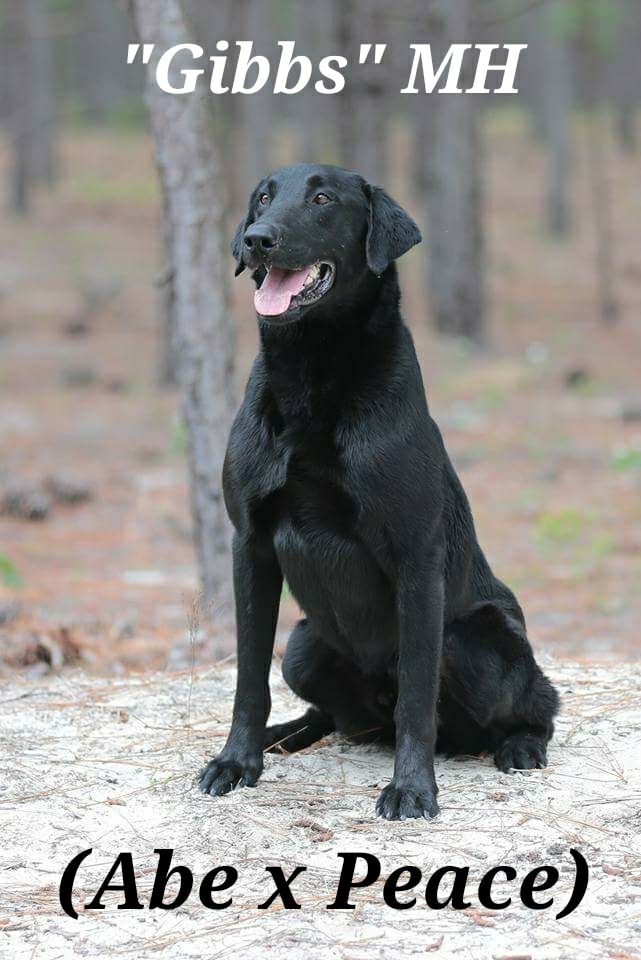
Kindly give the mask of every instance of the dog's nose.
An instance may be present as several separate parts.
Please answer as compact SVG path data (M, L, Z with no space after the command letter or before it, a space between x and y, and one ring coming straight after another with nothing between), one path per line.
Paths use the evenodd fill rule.
M259 253L265 253L270 252L278 246L279 240L278 232L275 227L269 224L256 223L251 225L246 231L244 235L244 245L247 250Z

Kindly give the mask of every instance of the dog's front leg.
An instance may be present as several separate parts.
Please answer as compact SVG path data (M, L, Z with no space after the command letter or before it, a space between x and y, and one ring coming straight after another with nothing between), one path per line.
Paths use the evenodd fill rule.
M378 815L391 820L420 817L434 817L438 813L437 792L434 770L434 756L436 737L436 716L442 643L444 592L441 565L434 565L428 570L406 572L400 579L397 592L397 604L399 631L398 696L394 717L396 734L395 764L392 781L380 794L376 808Z
M226 743L221 753L206 766L200 774L199 783L203 792L213 795L225 794L237 785L254 786L262 772L265 729L271 706L269 686L269 674L282 585L282 575L271 544L259 544L254 537L237 535L234 539L233 553L234 565L234 589L236 605L238 674L231 729Z

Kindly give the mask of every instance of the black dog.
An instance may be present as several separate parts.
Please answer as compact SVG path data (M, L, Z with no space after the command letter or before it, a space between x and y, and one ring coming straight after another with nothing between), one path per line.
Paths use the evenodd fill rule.
M201 790L219 796L237 785L254 786L263 769L263 749L300 750L336 729L351 737L395 737L395 774L378 799L377 812L388 820L437 814L434 750L466 754L490 751L501 770L544 767L559 697L534 660L520 606L510 590L494 576L477 541L468 501L429 413L412 338L401 317L395 260L422 239L416 224L381 188L371 186L355 173L332 166L298 165L282 168L257 185L232 244L238 274L247 266L253 271L261 347L231 433L224 472L224 497L235 531L233 555L238 638L238 679L231 731L223 751L200 773ZM282 667L287 684L312 706L299 719L266 729L270 708L269 673L283 576L306 614L290 636Z

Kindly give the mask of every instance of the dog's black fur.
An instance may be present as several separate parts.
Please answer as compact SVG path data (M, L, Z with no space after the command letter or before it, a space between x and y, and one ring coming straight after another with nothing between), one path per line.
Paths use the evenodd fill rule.
M224 473L225 500L235 531L233 554L238 637L238 680L232 727L224 750L200 773L202 791L219 796L237 785L254 785L262 772L264 749L300 750L336 729L352 737L395 737L394 777L378 798L377 813L389 819L434 815L438 812L433 753L491 753L501 771L543 767L558 705L557 693L535 661L519 604L510 590L494 576L478 544L468 501L429 412L411 335L400 317L396 259L422 239L415 223L384 191L343 168L307 164L282 168L258 184L232 245L239 273L247 265L260 287L270 266L295 270L323 260L333 283L314 303L297 296L281 317L258 317L261 345L230 438ZM305 613L290 637L282 667L288 686L311 705L303 717L266 729L270 711L269 674L283 576Z

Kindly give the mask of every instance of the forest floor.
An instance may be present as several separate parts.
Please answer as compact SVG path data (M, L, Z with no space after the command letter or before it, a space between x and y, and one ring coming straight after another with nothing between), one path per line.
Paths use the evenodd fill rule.
M89 486L90 499L73 505L53 499L47 517L39 522L0 516L0 644L5 662L39 671L75 659L100 672L185 666L193 654L202 666L234 648L229 629L230 598L220 598L211 629L192 613L196 586L185 470L185 438L174 392L157 388L161 342L153 281L160 264L161 234L155 176L149 142L143 134L73 130L62 140L61 177L54 191L37 196L31 216L21 221L4 217L0 272L0 492L16 487L41 489L50 479ZM591 197L579 142L572 176L572 232L565 242L552 241L543 228L545 161L540 146L508 115L493 121L487 139L488 280L491 308L488 351L472 353L464 344L433 336L424 302L425 246L417 248L402 262L405 313L415 336L432 410L469 494L481 541L495 569L520 595L535 646L577 657L638 657L641 612L641 254L638 242L641 196L636 159L614 153L609 157L620 321L609 328L597 320ZM238 373L242 386L257 344L249 281L243 276L233 285L238 327ZM407 172L401 161L390 187L422 221L420 201L406 191ZM284 598L280 637L299 614L293 600ZM0 148L0 178L7 158Z
M216 801L199 793L193 779L204 761L221 746L228 731L235 677L232 667L104 679L73 671L35 681L15 678L4 683L0 699L0 829L3 867L0 885L0 954L18 960L94 957L223 958L228 956L360 960L421 956L518 960L638 960L641 940L641 705L638 694L641 664L575 665L547 658L543 666L561 690L564 704L546 770L509 775L499 773L488 758L438 759L441 813L435 821L384 822L374 817L375 798L392 773L392 754L382 748L353 746L333 736L295 756L267 756L265 771L256 789L240 789ZM121 892L105 894L103 911L84 912L121 850L132 853L139 902L147 908L157 863L155 847L175 850L172 865L186 865L195 875L194 893L177 911L117 910ZM382 862L381 880L353 893L354 911L330 911L342 863L340 852L372 853ZM467 909L430 911L424 903L425 883L437 867L468 866ZM523 876L541 865L555 866L561 873L556 888L535 898L555 897L551 909L527 910L518 899ZM233 899L226 910L204 909L197 897L203 874L219 865L237 868L238 884L215 900ZM383 903L383 883L392 870L411 865L423 872L416 889L397 894L402 902L417 896L417 905L408 910L395 910ZM257 907L273 893L266 867L278 865L288 877L298 864L308 868L291 883L301 910L283 910L279 899L265 912ZM495 899L513 898L506 910L490 910L479 905L478 882L489 869L502 864L516 869L516 880L494 884ZM57 894L63 870L73 857L90 848L92 852L79 870L74 892L78 921L63 914ZM570 848L579 850L590 868L586 897L565 919L554 919L568 901L575 880ZM280 721L301 710L281 679L274 678L274 716ZM168 884L166 903L177 894L176 878ZM451 876L442 885L443 900L451 888ZM365 874L360 860L355 879Z

